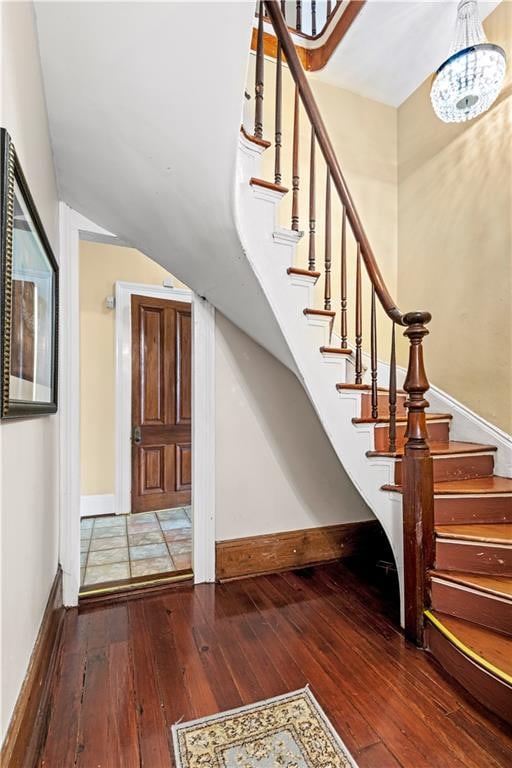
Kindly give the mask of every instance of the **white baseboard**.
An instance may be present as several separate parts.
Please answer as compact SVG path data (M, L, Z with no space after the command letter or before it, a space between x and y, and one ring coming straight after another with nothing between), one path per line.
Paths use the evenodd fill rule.
M80 516L83 517L107 515L111 515L114 514L114 494L103 494L99 495L89 495L81 496L80 501Z

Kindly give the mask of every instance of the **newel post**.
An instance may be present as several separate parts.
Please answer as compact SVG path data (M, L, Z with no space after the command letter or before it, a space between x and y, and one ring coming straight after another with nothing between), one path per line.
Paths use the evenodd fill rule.
M407 637L418 645L423 646L424 610L429 604L428 571L433 567L435 554L434 543L433 461L429 450L425 411L429 404L425 399L425 393L429 387L423 360L423 339L429 332L426 327L432 316L426 312L414 312L404 315L403 321L407 328L404 333L410 342L408 370L404 386L408 396L406 403L408 416L405 447L402 463L404 572L405 598L405 632Z

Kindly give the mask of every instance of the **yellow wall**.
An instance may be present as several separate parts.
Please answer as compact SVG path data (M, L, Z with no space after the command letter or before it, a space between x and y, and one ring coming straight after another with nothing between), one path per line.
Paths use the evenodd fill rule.
M488 40L504 46L509 60L505 86L498 100L484 116L466 124L450 125L440 122L432 110L429 95L430 80L422 84L398 110L399 184L399 251L398 296L402 310L427 309L434 315L425 344L427 373L431 381L495 425L512 433L512 116L512 2L502 2L484 23Z
M80 359L81 441L81 495L113 494L115 485L115 311L106 309L105 302L106 297L114 294L116 281L161 285L163 280L169 277L169 273L139 251L124 247L87 242L80 242ZM176 279L172 278L175 287L183 287Z

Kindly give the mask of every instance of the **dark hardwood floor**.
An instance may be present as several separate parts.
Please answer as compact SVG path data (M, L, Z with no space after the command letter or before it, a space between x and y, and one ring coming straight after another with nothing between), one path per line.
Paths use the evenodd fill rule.
M396 604L390 591L383 590L353 562L216 585L176 587L163 594L66 615L63 651L54 690L48 731L40 765L52 768L165 768L173 766L170 726L178 720L196 718L301 688L308 683L361 768L491 768L512 766L512 735L438 669L434 660L406 642L396 625Z

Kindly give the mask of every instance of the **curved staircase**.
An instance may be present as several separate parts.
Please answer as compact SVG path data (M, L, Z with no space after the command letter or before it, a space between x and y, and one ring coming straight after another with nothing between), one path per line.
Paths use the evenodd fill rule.
M331 306L330 275L331 266L330 235L327 231L324 271L310 258L308 266L297 266L295 254L302 233L298 231L298 217L294 199L291 230L279 226L278 207L289 190L281 185L280 171L273 182L260 178L260 156L271 144L263 140L258 100L263 94L262 59L256 67L256 133L261 134L252 138L245 129L240 140L238 172L238 226L247 256L288 343L298 374L344 467L386 531L397 562L407 635L432 653L440 664L479 701L503 718L512 723L512 479L494 474L497 455L501 466L509 466L510 442L493 443L457 439L460 434L476 432L463 427L458 413L455 440L451 433L454 415L448 407L431 412L424 397L428 385L419 351L429 317L425 312L401 316L392 302L386 307L387 293L365 262L372 284L372 313L377 295L395 325L409 326L405 333L412 342L409 369L401 390L397 388L397 369L394 357L394 336L390 363L376 360L373 313L371 352L362 350L356 307L355 345L332 332L338 314ZM312 95L301 76L276 2L265 4L280 43L317 139L326 130L311 108ZM314 285L324 276L325 303L316 307ZM358 282L361 253L366 247L363 236L358 238L358 218L352 228L358 244ZM328 170L326 200L326 228L331 226L329 175ZM336 175L331 156L320 143L331 176ZM338 188L345 215L353 201ZM276 156L280 155L280 115L276 127ZM310 242L316 231L310 208ZM437 392L436 405L450 405ZM494 434L483 427L479 435L489 438ZM341 327L346 306L341 298ZM294 166L293 196L297 187Z

